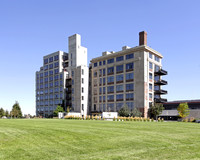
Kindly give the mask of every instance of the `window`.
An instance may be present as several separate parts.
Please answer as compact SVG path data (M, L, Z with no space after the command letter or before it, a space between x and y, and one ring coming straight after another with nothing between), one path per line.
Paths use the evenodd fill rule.
M54 63L54 66L55 68L59 66L59 62L55 62L57 63Z
M57 55L55 56L54 57L54 61L57 61L59 58L59 56Z
M104 68L103 70L103 76L105 76L105 74L106 70Z
M118 72L116 73L123 72L123 65L118 65L120 66L116 66L116 72Z
M106 100L104 95L103 98L104 103Z
M103 93L102 92L102 88L99 88L99 94Z
M99 96L99 102L103 101L102 100L102 96Z
M51 71L53 70L49 71L49 75L53 75L53 71Z
M153 57L152 53L149 53L149 58L153 59L152 58L152 55Z
M116 87L116 91L119 92L121 92L122 91L123 93L123 87L124 89L123 85L117 85Z
M134 107L134 103L132 102L128 102L126 103L130 111L131 109L131 112Z
M160 88L159 86L154 86L154 90L156 91L161 89Z
M123 61L124 59L124 57L122 56L118 57L116 57L116 61L118 62L119 61Z
M99 63L99 66L103 65L102 64L101 60Z
M114 76L109 76L111 77L107 77L107 83L114 83Z
M53 62L53 57L50 57L49 60L49 62Z
M123 102L123 94L120 94L116 95L116 100L122 100Z
M49 67L49 69L52 69L53 68L53 64L50 64Z
M58 68L57 70L56 68L54 71L54 74L58 74L59 72Z
M49 77L49 81L53 81L53 77Z
M94 63L94 67L97 67L97 63L98 62Z
M105 59L103 62L103 65L107 64L106 63Z
M108 104L107 103L108 112L114 112L114 104L112 103Z
M160 76L156 75L155 77L154 75L154 81L156 82L160 80Z
M114 72L114 67L111 67L107 69L107 74L110 75L108 74L113 74Z
M149 93L149 98L152 99L152 93Z
M84 96L82 96L82 100L84 100Z
M47 70L48 69L48 65L45 65L44 68L44 70Z
M45 88L48 88L48 83L46 83L45 86Z
M152 73L149 73L149 79L152 80Z
M43 83L43 79L40 79L40 83Z
M102 76L102 69L99 69L99 76Z
M84 69L82 69L82 75L84 75Z
M134 98L134 94L133 93L129 93L127 94L126 95L126 100L133 100Z
M127 72L126 77L127 82L129 80L133 80L134 78L134 74L132 73L128 73Z
M160 69L161 68L157 65L155 65L155 72L158 72Z
M149 63L149 68L152 69L153 69L153 65L150 61Z
M123 103L116 103L116 109L117 113L123 106Z
M108 86L107 89L107 93L113 93L114 91L114 86Z
M57 81L53 83L55 84L53 85L58 86L59 84L58 83L60 82Z
M84 78L82 78L82 84L84 84Z
M114 62L114 58L110 59L108 59L107 62L107 64L113 63Z
M155 55L155 61L160 62L160 58L159 57Z
M129 64L126 64L126 70L133 70L134 66L133 65L135 64L131 63L127 63Z
M56 74L54 77L54 80L58 80L59 78L58 74L57 76Z
M107 98L108 101L113 101L114 99L114 95L108 95Z
M130 59L134 58L134 54L133 53L131 54L126 55L126 59Z
M116 82L124 81L123 80L123 74L119 75L117 75L116 78Z
M130 84L126 84L126 91L131 91L135 88L134 87L132 83Z
M82 93L84 93L84 88L82 86Z
M97 72L94 72L94 77L97 77Z
M59 92L59 88L54 88L54 92Z
M103 94L105 94L106 90L106 89L107 88L103 87Z
M99 85L102 85L102 78L100 78L99 81Z
M74 80L72 80L72 85L74 85Z
M82 109L84 112L84 104L82 104Z
M106 78L103 78L103 82L104 86L106 82L105 79Z
M40 78L44 77L43 76L43 73L40 73Z
M44 64L47 64L48 63L48 59L44 59Z
M60 79L62 79L63 75L61 73L60 75Z
M149 83L149 90L152 90L152 85L153 84Z
M43 75L48 76L48 71L43 73L45 74Z

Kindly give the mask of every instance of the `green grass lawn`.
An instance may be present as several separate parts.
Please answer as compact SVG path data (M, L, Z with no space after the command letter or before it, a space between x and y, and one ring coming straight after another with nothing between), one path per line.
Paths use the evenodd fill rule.
M57 159L61 160L68 159L148 159L152 160L161 159L200 159L200 124L193 123L171 122L123 122L101 121L68 120L48 119L38 119L24 120L16 119L14 120L0 120L0 159L4 160L9 159L21 160L22 159L39 159L44 160Z

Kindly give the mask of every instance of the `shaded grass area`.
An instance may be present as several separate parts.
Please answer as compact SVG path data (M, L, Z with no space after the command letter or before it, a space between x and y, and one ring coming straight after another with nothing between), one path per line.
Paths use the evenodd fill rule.
M0 159L35 159L33 160L41 159L46 160L53 159L57 160L74 159L152 159L196 159L200 159L200 125L195 123L169 122L160 123L144 122L121 122L99 121L71 120L45 119L38 119L24 120L17 119L13 120L0 120Z

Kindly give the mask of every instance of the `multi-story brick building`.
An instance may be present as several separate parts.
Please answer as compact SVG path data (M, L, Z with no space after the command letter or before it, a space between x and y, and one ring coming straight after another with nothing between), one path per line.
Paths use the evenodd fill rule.
M168 83L160 78L168 73L162 69L162 65L161 61L163 57L160 53L147 46L147 32L139 32L139 46L131 48L126 46L122 47L122 50L117 52L103 52L102 56L95 58L91 60L91 65L90 69L91 75L90 79L91 95L91 100L88 106L91 108L91 112L95 113L109 111L117 111L123 106L124 106L126 103L131 111L136 106L143 114L146 118L150 103L155 102L164 102L167 100L161 98L160 94L165 94L168 92L161 89L161 85L165 85Z

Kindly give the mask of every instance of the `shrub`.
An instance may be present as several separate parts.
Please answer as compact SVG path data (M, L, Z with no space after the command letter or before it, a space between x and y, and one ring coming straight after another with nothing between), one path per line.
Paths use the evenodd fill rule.
M150 120L150 118L147 118L148 123Z
M161 120L159 116L158 121L159 123Z
M154 122L154 119L152 117L151 122Z
M103 120L105 120L105 117L103 117Z
M195 118L194 117L190 117L189 120L189 122L195 122Z
M161 122L164 122L164 119L162 117Z
M95 117L95 120L97 120L97 114Z
M113 120L114 121L117 119L114 117Z

